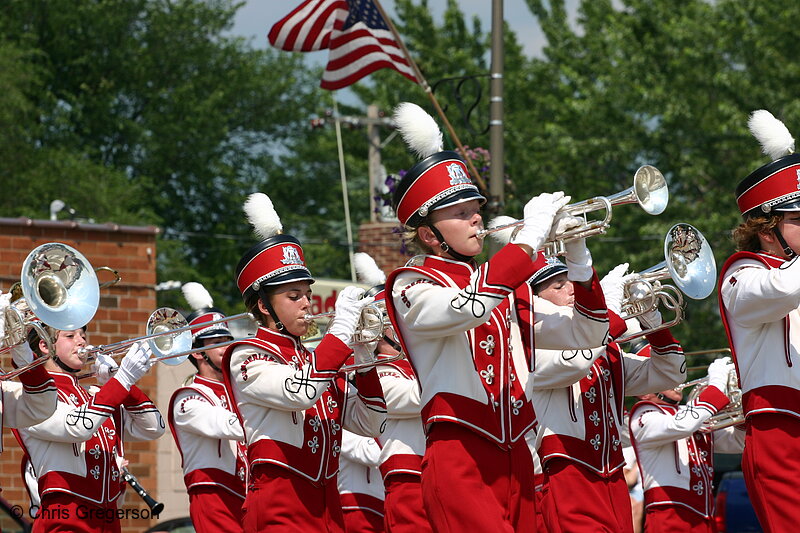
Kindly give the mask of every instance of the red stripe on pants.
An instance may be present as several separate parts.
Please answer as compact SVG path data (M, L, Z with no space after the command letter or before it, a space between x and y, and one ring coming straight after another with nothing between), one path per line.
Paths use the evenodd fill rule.
M104 507L95 506L87 501L70 494L62 493L48 493L42 500L38 515L34 522L32 533L120 533L120 520L116 517L117 505L113 502Z
M190 516L197 533L218 533L222 531L229 533L242 533L242 511L243 499L222 488L210 487L193 487L189 492L189 503Z
M519 531L536 532L534 493L533 465L529 449L524 439L508 450L502 449L490 441L463 427L448 423L435 423L429 431L426 450L422 465L422 494L424 506L434 531L460 533L471 531L486 533Z
M632 514L628 489L622 469L617 470L608 478L604 478L581 464L562 458L549 459L545 466L545 484L543 502L545 506L543 513L548 532L601 532L616 533L633 531Z
M715 525L713 520L705 518L699 514L687 508L680 506L661 506L659 505L648 509L645 515L645 533L670 533L681 532L704 533L716 533Z
M412 474L390 474L384 480L385 495L384 508L385 515L384 520L386 533L428 533L433 531L424 509L423 504L420 476Z
M796 489L800 477L800 420L791 416L774 413L756 414L746 420L745 446L742 461L742 465L749 496L761 526L766 533L795 531L800 521L800 492Z
M369 510L357 509L351 510L343 510L343 515L346 533L384 533L383 517Z
M243 508L243 531L255 533L263 531L278 532L328 532L343 533L344 527L335 476L322 485L315 484L279 466L264 464L253 467L250 484Z

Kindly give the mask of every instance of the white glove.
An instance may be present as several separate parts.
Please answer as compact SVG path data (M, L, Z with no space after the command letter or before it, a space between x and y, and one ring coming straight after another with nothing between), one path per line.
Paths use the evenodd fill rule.
M629 264L623 263L613 268L609 273L600 280L600 283L605 300L608 309L619 315L621 311L621 306L623 298L623 289L627 277L626 274Z
M111 377L117 372L119 366L114 359L107 355L99 352L92 366L92 370L99 385L101 386L108 382Z
M571 198L560 191L553 193L543 193L531 199L524 207L524 224L519 232L513 236L511 242L515 244L524 244L529 246L535 251L540 250L549 235L557 212L568 203Z
M361 298L365 290L354 286L347 286L340 292L335 304L335 315L327 333L334 335L344 343L349 344L358 322L363 307L374 301L373 297L365 298Z
M648 329L655 328L661 325L663 322L662 316L657 306L651 310L644 313L638 317L640 323L644 329Z
M34 359L34 355L27 341L23 341L22 343L16 345L11 348L12 360L16 368L20 368L28 364L32 363Z
M354 356L354 361L356 365L367 364L373 363L375 359L374 353L378 343L378 340L365 344L358 344L353 346ZM356 370L359 373L365 373L373 369L374 365Z
M143 377L156 361L154 358L151 358L152 352L149 342L133 343L121 363L115 377L128 391L137 381Z
M593 276L592 263L592 257L586 245L586 238L570 240L564 244L565 252L565 257L568 270L568 279L577 282L581 282L588 281ZM561 213L556 218L553 224L553 229L551 233L551 239L556 240L557 236L569 230L580 226L584 224L584 219L565 213Z
M708 374L709 386L715 386L725 394L728 394L728 380L730 372L734 367L730 357L722 357L712 362L708 368Z

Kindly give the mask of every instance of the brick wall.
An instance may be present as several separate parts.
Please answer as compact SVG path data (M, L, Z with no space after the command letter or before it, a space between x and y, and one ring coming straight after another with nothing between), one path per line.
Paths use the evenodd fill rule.
M363 224L359 227L359 240L358 251L368 253L375 260L378 265L387 275L396 268L405 264L409 256L401 252L401 234L393 232L398 226L398 222L375 222Z
M140 227L75 223L70 221L58 221L0 218L0 289L6 292L14 282L19 281L21 266L28 253L37 246L49 242L61 242L75 248L85 256L93 267L108 266L118 271L122 278L118 284L101 290L99 308L88 330L89 343L98 345L143 335L147 319L156 306L155 284L156 280L156 254L155 239L158 229L154 227ZM21 449L7 427L3 432L3 452L0 456L0 485L3 497L12 504L20 505L27 511L29 503L20 476ZM157 442L126 443L126 457L130 463L128 468L151 493L156 486L157 466ZM157 366L140 381L139 386L154 400L157 395ZM123 520L122 525L125 532L142 532L158 521L140 519ZM127 490L125 509L147 509L147 505L131 490ZM10 358L6 356L0 359L2 369L10 369ZM109 273L101 272L97 274L101 282L114 278ZM92 384L92 380L86 380L86 385ZM168 434L161 439L171 439Z

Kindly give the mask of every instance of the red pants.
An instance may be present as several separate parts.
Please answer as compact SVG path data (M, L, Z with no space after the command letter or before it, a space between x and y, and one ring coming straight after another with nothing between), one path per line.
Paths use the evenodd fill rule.
M479 531L483 533L521 531L536 532L534 493L533 465L529 449L524 439L509 450L504 450L488 440L463 427L448 423L435 423L427 436L427 446L422 465L422 491L423 503L433 530L437 532L452 532Z
M420 476L409 474L391 474L384 479L385 497L384 505L385 515L384 520L386 533L430 533L432 529L423 506Z
M243 508L243 531L256 533L261 531L306 533L310 531L343 533L344 526L335 476L323 485L314 484L302 477L278 466L267 464L255 466L251 473L251 481Z
M800 492L797 487L800 476L800 420L794 417L780 414L766 413L754 415L746 420L745 446L742 461L742 465L749 497L752 503L761 526L766 533L795 531L800 518Z
M713 519L707 519L699 514L681 506L657 506L647 509L645 516L645 533L671 533L680 532L703 533L715 533L716 529Z
M36 520L35 518L32 533L117 533L121 532L120 521L116 515L117 507L115 502L105 507L96 506L87 501L65 493L51 493L44 496Z
M544 500L545 494L543 487L541 490L535 490L535 500L536 508L535 519L537 531L544 533L548 531L544 519L544 510L547 504Z
M621 468L608 478L601 477L583 465L567 459L556 458L548 460L544 470L546 478L543 500L545 507L543 513L548 532L603 532L616 533L633 531L632 514L627 484Z
M189 492L190 505L189 509L192 522L197 533L217 533L221 531L228 533L242 533L242 507L244 500L224 488L207 486L209 487L194 487Z

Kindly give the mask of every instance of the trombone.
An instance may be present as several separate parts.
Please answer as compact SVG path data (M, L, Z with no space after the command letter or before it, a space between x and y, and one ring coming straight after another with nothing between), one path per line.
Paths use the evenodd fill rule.
M662 173L652 165L644 165L635 172L632 187L607 197L600 196L565 206L559 212L577 216L583 216L584 223L580 226L568 230L555 236L552 240L545 242L543 251L546 256L550 257L566 254L565 243L575 240L606 233L610 225L613 206L636 203L647 213L653 215L660 215L665 209L669 200L669 193L666 181ZM488 234L514 227L520 227L525 223L524 219L490 228L482 229L477 232L477 238L483 238ZM606 215L602 219L589 221L585 214L603 209Z
M146 324L146 334L142 336L117 342L111 344L85 347L81 353L87 355L87 362L95 359L99 353L111 357L124 354L134 343L147 341L150 346L155 357L153 359L171 366L178 366L199 349L192 349L192 337L191 330L221 323L243 319L253 319L252 313L243 313L189 326L185 318L176 310L168 307L163 307L155 310L150 316ZM228 346L238 340L231 340L206 346L202 349L210 349Z
M621 318L626 320L641 315L658 307L659 303L674 313L674 318L657 326L617 339L616 342L623 343L675 325L682 322L684 302L682 294L696 300L704 299L711 294L716 284L716 267L711 247L700 231L688 224L680 223L675 225L668 231L664 241L664 261L639 273L623 287L623 300L621 308ZM677 285L677 289L670 285L662 285L659 280L670 279Z
M53 242L41 245L32 250L22 264L19 286L23 295L7 307L4 314L5 332L0 353L5 353L15 346L27 341L28 332L33 328L47 345L49 353L55 353L54 342L42 324L49 326L57 330L71 330L79 328L91 321L99 305L99 289L117 282L120 278L117 272L107 267L93 269L87 259L75 249L65 244ZM29 364L0 376L0 381L11 379L46 362L48 357L41 357ZM111 270L117 276L114 281L99 285L95 270Z

